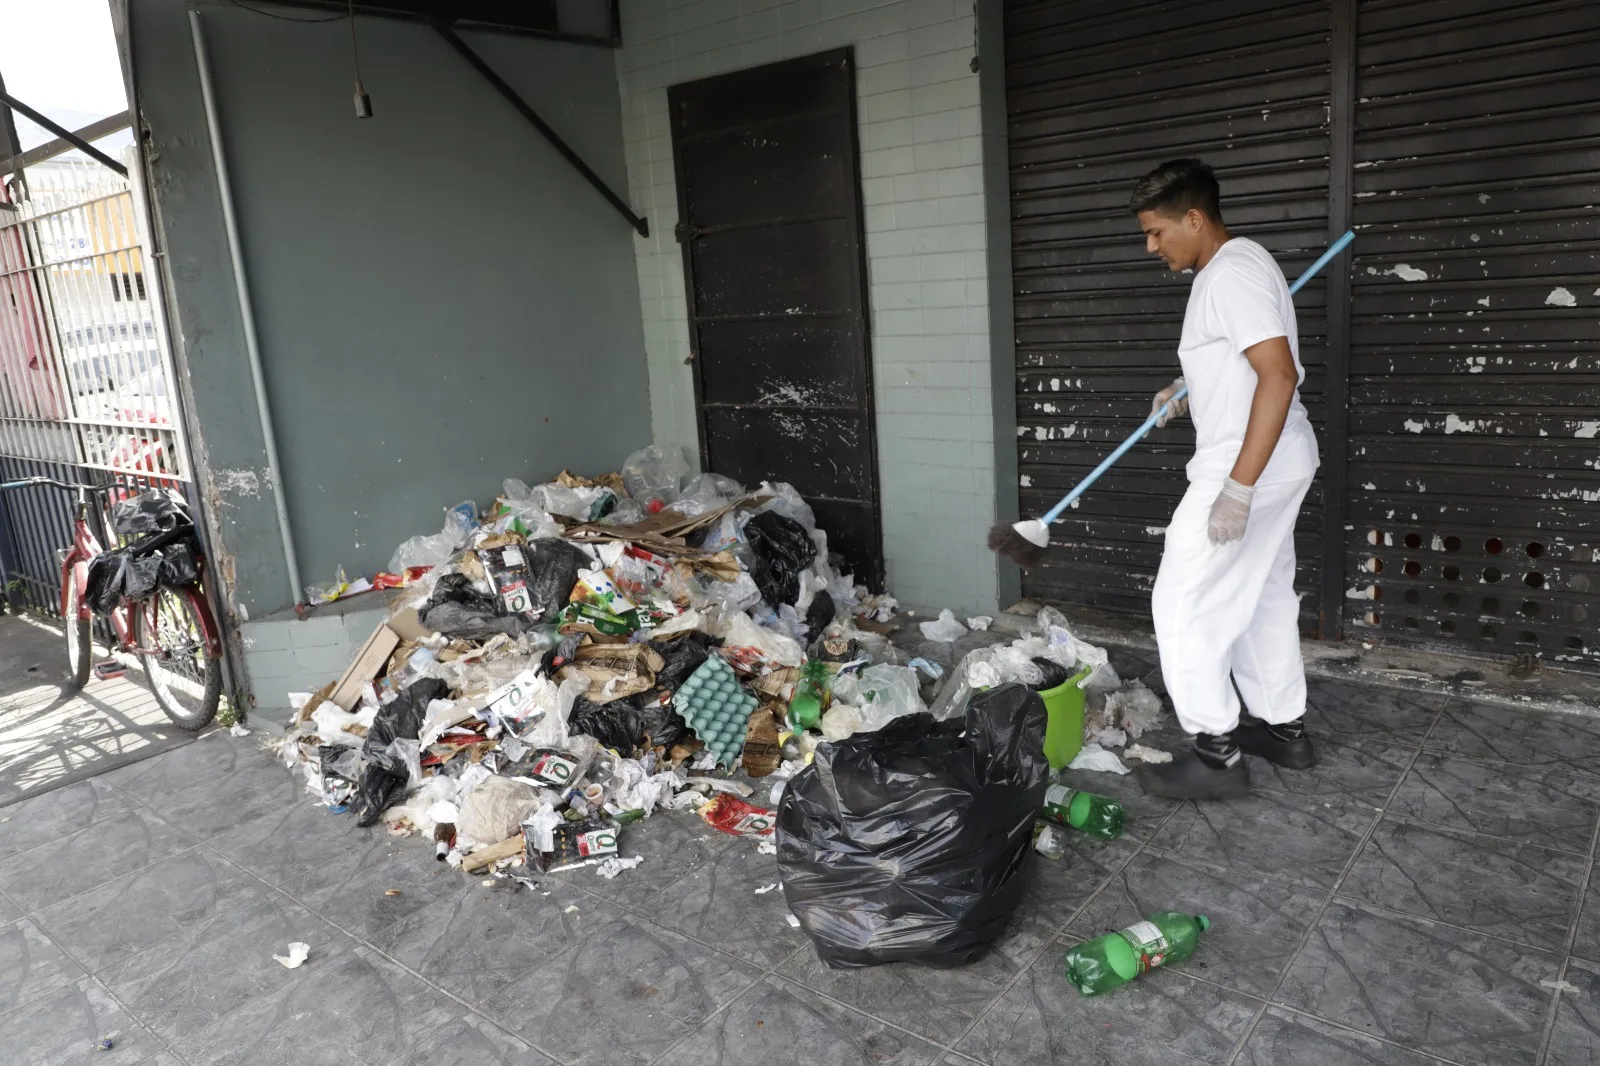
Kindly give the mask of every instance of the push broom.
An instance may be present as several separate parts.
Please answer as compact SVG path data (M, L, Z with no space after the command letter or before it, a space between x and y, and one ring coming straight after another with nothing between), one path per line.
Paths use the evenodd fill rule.
M1151 414L1149 418L1041 518L1020 521L1011 525L997 525L991 529L988 539L989 548L1024 567L1036 566L1043 558L1049 546L1049 527L1100 477L1136 444L1146 436L1161 418L1165 417L1173 404L1187 395L1189 389L1185 385L1159 410ZM1292 296L1353 241L1355 234L1351 229L1336 240L1288 289Z

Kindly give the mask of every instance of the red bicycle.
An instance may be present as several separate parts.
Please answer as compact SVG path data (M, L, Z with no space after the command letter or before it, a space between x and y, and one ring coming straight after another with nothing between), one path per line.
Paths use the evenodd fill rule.
M192 522L179 510L169 527L142 537L114 553L128 569L154 575L160 570L163 550L173 554L180 544L186 557L182 581L171 580L166 571L133 594L122 585L97 591L116 641L112 657L97 664L93 662L93 618L90 588L91 566L106 555L88 522L88 493L99 490L40 476L0 485L0 490L48 484L76 494L72 547L59 552L61 580L59 608L66 632L69 687L79 690L88 682L91 671L104 678L123 673L116 653L137 655L155 700L177 727L194 732L210 724L218 710L222 681L222 639L200 582L201 567Z

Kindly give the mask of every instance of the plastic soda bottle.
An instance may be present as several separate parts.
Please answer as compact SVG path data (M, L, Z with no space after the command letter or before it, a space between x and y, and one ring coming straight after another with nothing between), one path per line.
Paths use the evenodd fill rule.
M1066 975L1082 995L1095 995L1117 988L1154 968L1186 960L1195 952L1200 933L1210 928L1209 918L1174 912L1158 912L1128 927L1073 947L1066 956Z
M1119 837L1123 833L1125 815L1124 808L1114 800L1056 784L1048 788L1042 814L1047 819L1107 839Z
M803 666L789 706L789 721L797 731L814 728L820 720L830 687L831 675L827 664L818 660L808 660Z

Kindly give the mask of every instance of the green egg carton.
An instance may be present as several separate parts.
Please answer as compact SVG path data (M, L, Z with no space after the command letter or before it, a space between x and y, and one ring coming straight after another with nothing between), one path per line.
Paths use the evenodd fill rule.
M674 695L673 706L708 749L715 754L719 765L733 766L742 751L750 716L759 702L744 690L727 662L713 655L683 683Z

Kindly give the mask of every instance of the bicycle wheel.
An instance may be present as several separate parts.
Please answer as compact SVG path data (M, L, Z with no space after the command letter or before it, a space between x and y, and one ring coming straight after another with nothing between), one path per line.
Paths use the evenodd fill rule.
M217 710L222 682L220 657L209 656L198 591L193 586L177 590L162 586L148 599L131 604L133 638L150 688L159 706L178 727L194 732L212 722Z
M68 581L66 610L63 620L67 650L68 671L67 686L69 690L81 689L86 685L93 667L91 620L78 618L81 598L76 580L69 575Z

